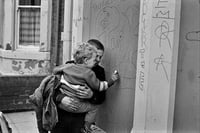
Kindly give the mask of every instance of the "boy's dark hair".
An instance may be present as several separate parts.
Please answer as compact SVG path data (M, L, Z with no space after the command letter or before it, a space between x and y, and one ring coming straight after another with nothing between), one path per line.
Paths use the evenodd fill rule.
M99 40L95 39L91 39L87 41L88 43L96 47L97 49L105 51L104 50L104 46L103 45Z

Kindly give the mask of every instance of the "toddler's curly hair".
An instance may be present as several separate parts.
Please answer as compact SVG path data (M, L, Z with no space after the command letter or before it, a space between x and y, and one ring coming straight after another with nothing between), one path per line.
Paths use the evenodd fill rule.
M97 53L96 49L95 48L95 47L88 43L82 42L84 43L79 44L75 50L74 54L73 55L75 63L79 64L83 64L85 59L91 59L93 54L93 53Z

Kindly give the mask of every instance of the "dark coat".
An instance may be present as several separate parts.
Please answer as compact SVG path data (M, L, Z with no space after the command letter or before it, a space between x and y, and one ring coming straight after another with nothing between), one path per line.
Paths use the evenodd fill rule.
M93 93L93 95L91 99L89 99L89 102L95 104L101 104L105 101L106 95L106 90L102 91L100 91L94 90ZM96 66L92 68L92 69L96 76L100 81L104 81L106 80L105 76L105 72L104 68L99 65Z
M60 84L60 77L55 75L50 75L46 77L45 77L40 84L40 85L35 91L32 95L29 96L30 100L30 102L34 104L35 106L36 115L37 121L38 129L40 133L47 133L50 129L51 131L58 121L58 117L57 108L54 102L54 99L53 99L55 91L58 87Z

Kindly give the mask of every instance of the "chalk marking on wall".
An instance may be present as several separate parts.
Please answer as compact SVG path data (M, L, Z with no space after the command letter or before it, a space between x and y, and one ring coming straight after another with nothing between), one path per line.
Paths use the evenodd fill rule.
M30 59L30 60L23 61L19 60L12 60L11 64L12 70L21 75L26 74L35 74L33 73L42 74L48 74L49 72L49 61L39 60L34 60Z
M170 17L170 11L159 11L159 12L155 14L156 15L152 17L154 18L165 19L174 19L174 17ZM159 7L154 7L157 8ZM163 7L162 6L162 8L163 8Z
M155 23L154 35L158 40L158 44L161 54L155 55L153 62L156 64L156 70L157 72L160 67L164 73L165 76L167 81L169 82L170 79L169 78L170 73L166 64L171 65L171 63L170 62L165 59L167 59L171 60L170 57L166 52L167 51L163 48L161 47L166 46L168 46L171 51L173 43L173 39L172 36L174 32L174 29L169 28L172 27L173 27L174 22L174 18L173 9L168 5L169 1L168 0L164 1L158 0L159 1L155 2L154 10L153 17L152 17L155 22L159 22L160 23ZM158 48L156 47L155 47L156 49ZM165 55L166 53L166 57Z
M97 5L90 4L92 5L92 10L91 8L94 17L93 21L94 31L95 36L104 42L107 50L110 52L106 53L106 59L103 65L107 67L106 68L109 72L115 69L119 70L120 76L120 88L122 89L129 88L129 89L133 87L134 85L134 81L136 74L136 67L137 47L136 42L138 34L137 34L139 22L137 21L139 17L137 13L139 13L139 7L138 9L135 5L127 4L126 4L125 8L120 8L121 6L119 4L115 3L111 3L104 5L105 2L97 4L96 3L98 2L93 2Z
M120 21L120 15L119 11L116 7L112 6L106 6L97 13L95 28L95 32L98 38L99 38L104 34L108 32L112 32L113 30L117 29L118 25L119 27Z
M156 64L156 69L158 72L158 68L161 67L164 72L165 76L168 82L169 80L169 78L168 73L166 68L166 64L172 64L170 62L166 61L163 54L161 54L160 57L158 57L154 59L154 63Z
M145 64L146 64L145 57L147 46L147 36L148 38L147 32L146 34L148 28L147 25L147 20L146 16L147 18L148 6L148 1L144 0L142 4L141 23L141 38L138 40L141 40L141 43L139 43L138 54L138 68L137 68L139 72L137 73L138 77L138 80L135 82L138 82L137 85L140 90L140 91L144 91L145 87L145 81L146 83L145 78L146 80L145 67L146 67Z
M162 42L162 41L166 40L168 43L170 50L172 46L171 47L171 43L169 37L169 33L174 31L175 30L170 30L169 25L167 21L161 21L163 22L159 25L158 26L155 30L156 31L154 31L156 36L157 36L158 39L159 37L159 45L161 48Z
M186 32L185 38L186 40L191 41L200 41L200 31L191 31L187 33Z
M103 7L113 4L114 2L116 2L116 0L104 0L99 2L99 0L96 0L96 1L95 0L91 0L91 8L94 9L95 11L103 8ZM98 2L97 1L98 1ZM99 2L99 3L98 2Z
M135 35L134 32L134 31L138 31L139 23L140 22L135 19L137 17L133 17L139 15L139 8L135 6L136 7L132 6L131 6L129 7L123 12L120 13L125 17L125 18L128 22L128 25L129 29L128 29L130 34L133 36L138 36L138 32L135 32ZM133 24L136 23L138 24ZM137 18L139 18L138 16ZM136 26L133 26L134 25Z

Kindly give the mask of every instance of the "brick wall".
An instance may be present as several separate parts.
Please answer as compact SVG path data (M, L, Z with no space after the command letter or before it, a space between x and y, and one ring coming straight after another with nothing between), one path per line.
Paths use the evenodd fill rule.
M34 92L34 91L39 85L44 76L3 76L5 77L0 77L0 111L9 111L26 110L33 109L33 107L31 103L29 103L28 96Z

